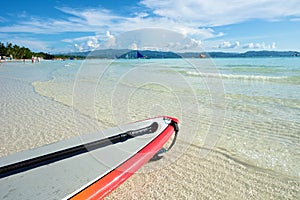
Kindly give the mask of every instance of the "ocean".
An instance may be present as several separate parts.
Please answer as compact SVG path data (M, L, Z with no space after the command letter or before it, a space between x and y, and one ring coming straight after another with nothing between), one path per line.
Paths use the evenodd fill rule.
M123 197L131 199L163 198L232 199L263 199L267 198L284 199L298 199L300 182L300 57L286 58L167 59L125 59L107 60L43 61L38 63L8 62L0 64L0 113L1 117L0 138L2 142L0 156L6 156L16 152L47 144L77 135L86 134L118 125L156 116L166 115L179 118L180 124L180 132L174 149L166 154L164 160L157 163L150 162L141 170L108 197L112 199ZM128 187L133 188L130 193Z

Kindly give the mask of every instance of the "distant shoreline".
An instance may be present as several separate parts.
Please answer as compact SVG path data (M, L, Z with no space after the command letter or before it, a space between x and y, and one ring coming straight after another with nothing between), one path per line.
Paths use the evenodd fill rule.
M208 58L252 58L259 57L257 58L266 57L300 57L300 52L296 51L248 51L243 53L227 52L189 52L179 53L168 51L161 51L141 50L119 49L106 49L102 50L98 50L85 52L78 52L63 54L69 57L75 56L74 57L78 56L88 58L112 59L153 59L177 58L201 58L199 59Z
M162 51L140 50L118 49L107 49L103 50L98 50L86 52L77 52L73 53L59 54L60 57L55 57L51 59L47 59L40 57L40 61L51 60L58 60L62 61L69 60L74 60L97 59L170 59L193 58L205 59L208 58L269 58L300 57L300 52L296 51L248 51L243 53L227 52L189 52L179 53ZM0 63L7 62L32 62L32 59L11 59L7 58L0 60ZM36 58L34 62L38 62Z
M52 54L42 52L36 53L31 51L30 49L9 43L5 44L0 42L0 62L5 61L22 61L35 58L39 61L40 59L49 60L68 60L101 59L161 59L184 58L201 58L199 59L208 58L244 58L267 57L300 57L300 52L296 51L269 51L265 50L257 51L249 51L241 53L235 52L178 52L154 50L143 50L121 49L101 49L92 51L68 53Z

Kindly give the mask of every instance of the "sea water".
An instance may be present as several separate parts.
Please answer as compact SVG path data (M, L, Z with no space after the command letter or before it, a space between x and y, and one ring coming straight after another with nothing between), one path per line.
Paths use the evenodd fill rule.
M66 113L73 112L76 125L78 117L82 127L89 127L83 124L96 121L95 129L102 129L117 125L160 115L169 115L179 118L181 125L181 133L179 137L185 146L176 150L183 152L187 151L189 144L216 150L238 162L265 171L269 171L287 177L300 178L300 167L299 163L300 143L300 58L237 58L215 59L178 59L98 60L94 59L81 61L44 61L40 63L21 63L15 62L0 64L0 80L5 86L0 96L1 104L2 136L8 144L15 144L10 134L16 135L20 138L27 138L24 129L29 129L26 121L18 120L17 130L14 126L13 118L20 118L18 111L23 109L33 112L35 106L39 111L32 118L39 118L42 112L42 108L47 107L47 111L52 112L53 117L44 120L45 123L64 123ZM50 134L51 130L47 131L42 138L33 136L44 127L40 126L33 128L30 140L40 140L34 146L45 144L52 142L45 134ZM23 148L12 146L4 145L1 150L1 156L32 147L27 145ZM16 102L21 107L14 112L6 111L14 106L13 102L24 98L33 100L29 101ZM60 112L61 108L57 108L57 104L66 109L71 107L70 111ZM82 129L78 134L87 134L92 130ZM58 140L65 138L64 135L57 136L50 135ZM69 125L68 131L62 131L66 136L73 126ZM199 151L199 157L206 155ZM24 93L25 89L32 91ZM7 112L12 116L6 117ZM59 120L55 120L54 114ZM40 142L46 137L46 141ZM21 141L17 146L22 145ZM34 123L29 124L34 127Z

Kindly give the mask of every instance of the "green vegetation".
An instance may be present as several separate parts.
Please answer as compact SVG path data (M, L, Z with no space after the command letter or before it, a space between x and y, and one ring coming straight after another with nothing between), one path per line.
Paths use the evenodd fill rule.
M0 42L0 54L3 58L3 56L16 58L19 59L28 59L32 57L33 55L33 54L29 49L24 47L20 47L17 45L12 45L12 43L7 43L5 46L5 44Z
M77 59L81 59L86 58L82 56L62 55L52 55L47 53L41 52L35 53L37 52L32 52L30 49L23 46L21 47L17 45L13 45L12 43L8 43L4 44L5 43L0 42L0 56L9 58L18 59L30 59L33 57L39 57L45 59L71 59L75 58Z
M21 47L17 45L13 45L12 43L7 43L5 46L5 44L0 42L0 56L4 57L4 56L13 58L14 59L28 59L32 58L32 56L36 57L40 57L46 59L53 59L54 57L55 56L46 53L40 52L39 53L31 52L31 50L30 49L23 46Z

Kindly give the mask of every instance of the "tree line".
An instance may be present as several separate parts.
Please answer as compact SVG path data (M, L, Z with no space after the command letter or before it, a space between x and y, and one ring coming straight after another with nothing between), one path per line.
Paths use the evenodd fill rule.
M57 58L64 59L70 59L74 58L79 59L83 59L86 57L78 55L77 56L67 55L62 55L64 54L58 55L52 55L47 53L41 52L32 52L30 49L23 46L21 47L15 44L9 43L3 44L5 43L0 42L0 55L2 58L7 57L7 58L20 59L30 59L33 57L39 57L45 59L53 59Z
M3 44L5 43L0 42L0 56L5 57L9 57L15 59L29 59L33 57L40 57L46 59L53 59L54 57L55 56L46 53L40 52L39 53L33 52L30 49L23 46L21 47L15 44L9 43Z
M31 51L30 49L23 46L21 47L15 44L9 43L3 44L5 43L0 42L0 56L4 57L9 57L15 59L28 59L32 58L32 56L36 57L40 57L46 59L53 59L54 57L55 56L45 53L41 52L37 53Z

